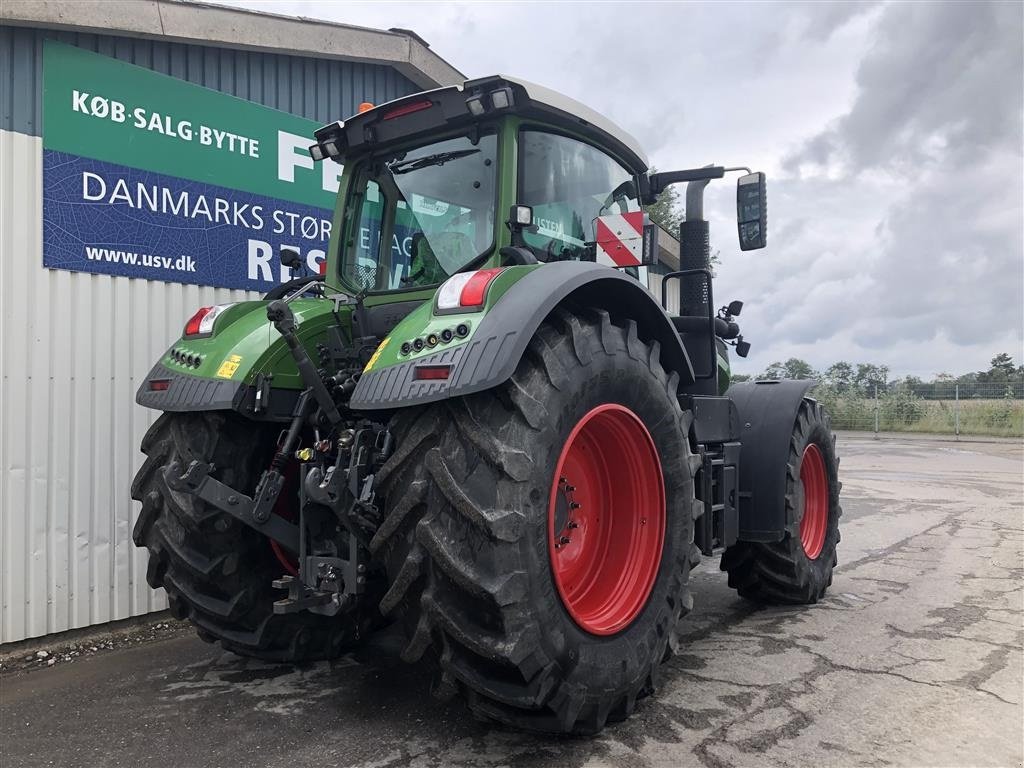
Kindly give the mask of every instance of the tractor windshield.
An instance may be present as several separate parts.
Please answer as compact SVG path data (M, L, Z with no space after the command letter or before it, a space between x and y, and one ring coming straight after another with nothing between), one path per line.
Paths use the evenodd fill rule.
M496 135L484 133L475 142L466 136L451 138L414 149L375 155L357 170L346 212L348 221L341 262L346 281L369 293L439 284L493 248L495 197Z

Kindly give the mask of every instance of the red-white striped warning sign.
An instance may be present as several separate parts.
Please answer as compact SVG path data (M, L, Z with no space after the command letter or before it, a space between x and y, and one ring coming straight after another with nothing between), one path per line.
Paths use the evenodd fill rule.
M616 267L638 266L642 264L644 212L639 211L623 214L612 214L601 216L596 219L596 250L597 262Z

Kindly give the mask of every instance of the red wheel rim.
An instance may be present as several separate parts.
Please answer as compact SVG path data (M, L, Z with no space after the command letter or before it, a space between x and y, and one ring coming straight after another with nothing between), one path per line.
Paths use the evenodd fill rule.
M628 626L643 609L652 589L661 561L665 524L665 491L660 461L651 435L641 420L630 410L618 404L603 404L586 413L571 431L559 456L549 498L549 552L555 584L566 609L579 627L595 635L613 635Z
M804 512L800 525L801 542L806 555L812 560L818 557L823 547L828 523L829 499L827 476L823 457L820 449L816 444L812 443L806 446L801 463L800 478L803 488Z

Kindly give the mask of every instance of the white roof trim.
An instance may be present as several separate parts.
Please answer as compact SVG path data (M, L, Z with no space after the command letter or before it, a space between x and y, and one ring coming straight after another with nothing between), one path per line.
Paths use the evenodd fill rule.
M547 87L511 76L499 74L498 77L520 85L526 90L531 99L580 118L609 134L631 150L649 166L647 155L635 137L603 115L578 101Z

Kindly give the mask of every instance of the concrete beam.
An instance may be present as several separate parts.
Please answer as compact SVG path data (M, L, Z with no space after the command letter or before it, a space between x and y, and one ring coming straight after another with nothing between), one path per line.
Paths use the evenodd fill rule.
M659 260L661 262L672 271L678 271L679 267L679 243L674 234L659 226L660 232L658 238Z
M0 4L0 23L131 37L147 37L179 42L391 66L421 88L427 89L462 83L466 77L435 53L414 33L387 31L180 0L3 0Z

